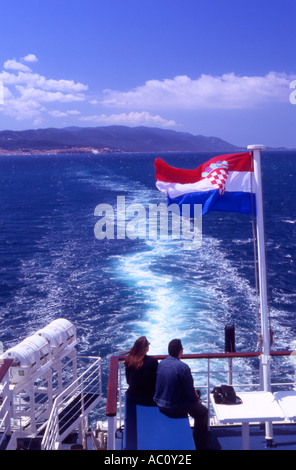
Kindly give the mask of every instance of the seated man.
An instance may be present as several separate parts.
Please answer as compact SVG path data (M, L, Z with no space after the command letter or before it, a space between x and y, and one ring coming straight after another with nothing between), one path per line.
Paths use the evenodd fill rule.
M158 366L155 392L154 399L159 408L159 410L168 416L173 417L182 417L188 414L194 418L194 428L193 435L196 449L200 450L204 450L208 449L208 411L206 407L202 405L195 391L192 375L189 366L180 360L183 353L183 347L180 339L173 339L168 346L168 350L169 356L160 362Z

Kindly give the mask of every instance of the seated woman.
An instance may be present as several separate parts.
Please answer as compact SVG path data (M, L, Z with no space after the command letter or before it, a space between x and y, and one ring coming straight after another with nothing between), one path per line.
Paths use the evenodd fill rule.
M126 379L129 386L127 391L127 395L135 404L150 406L156 406L153 399L155 391L156 373L158 365L158 361L152 356L147 355L149 348L149 343L146 337L142 336L136 340L130 351L128 352L128 356L125 361L126 375Z

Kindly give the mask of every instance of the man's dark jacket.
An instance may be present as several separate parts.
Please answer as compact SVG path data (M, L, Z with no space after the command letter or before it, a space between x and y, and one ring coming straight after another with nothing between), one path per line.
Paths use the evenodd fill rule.
M189 366L176 357L169 356L158 364L156 386L154 400L159 407L173 410L180 409L186 409L193 405L197 400L195 392L193 379Z

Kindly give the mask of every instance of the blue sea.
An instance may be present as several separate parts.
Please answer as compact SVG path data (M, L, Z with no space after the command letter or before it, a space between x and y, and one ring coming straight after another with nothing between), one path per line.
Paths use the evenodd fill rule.
M116 208L117 196L125 196L126 205L137 203L145 207L165 201L163 195L155 187L154 159L159 156L172 165L182 168L194 168L215 155L211 153L173 153L169 154L129 154L0 156L0 199L1 203L0 232L0 311L1 327L0 338L5 350L57 318L67 318L76 325L79 339L78 353L101 356L106 362L106 377L108 372L108 358L129 348L137 337L145 334L150 342L150 353L166 354L168 341L175 337L182 338L185 353L224 352L224 326L233 322L236 330L236 351L256 350L259 329L254 269L252 217L233 213L212 212L202 217L202 246L195 250L183 250L178 240L124 239L97 239L93 230L98 219L94 208L104 203ZM274 152L262 153L263 185L271 326L275 334L275 349L287 349L296 336L295 308L296 298L296 206L295 202L296 152Z

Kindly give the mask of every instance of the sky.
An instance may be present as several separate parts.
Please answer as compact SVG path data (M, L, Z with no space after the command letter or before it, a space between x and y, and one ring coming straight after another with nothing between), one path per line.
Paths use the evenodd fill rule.
M236 145L262 144L266 146L296 148L296 59L295 36L296 0L19 0L10 0L1 4L0 25L0 130L16 130L74 126L87 127L118 125L159 127L192 134L218 137Z

